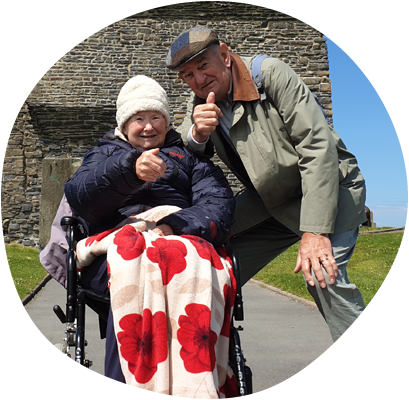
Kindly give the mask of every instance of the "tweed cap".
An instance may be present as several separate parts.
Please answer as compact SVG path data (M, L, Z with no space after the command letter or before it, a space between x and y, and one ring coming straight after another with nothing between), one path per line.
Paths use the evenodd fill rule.
M200 26L198 26L184 31L178 36L172 44L166 58L166 65L169 69L174 70L179 68L204 51L213 43L219 43L219 39L217 33L213 30Z

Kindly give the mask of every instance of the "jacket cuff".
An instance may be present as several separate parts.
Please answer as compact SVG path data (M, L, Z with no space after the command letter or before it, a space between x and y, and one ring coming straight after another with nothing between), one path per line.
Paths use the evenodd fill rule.
M209 137L206 141L202 142L198 142L194 139L193 134L193 126L195 125L192 125L187 135L187 142L189 146L193 151L203 154L205 151L207 142L209 141Z

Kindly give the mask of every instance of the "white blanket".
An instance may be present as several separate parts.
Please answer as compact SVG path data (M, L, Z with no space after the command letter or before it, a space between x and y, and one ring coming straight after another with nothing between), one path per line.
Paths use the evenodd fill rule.
M230 261L222 247L217 253L213 246L203 239L192 236L160 236L152 231L158 221L166 215L178 211L177 206L158 207L128 219L124 225L80 241L77 246L77 262L80 269L90 264L97 255L107 254L110 293L114 324L118 345L122 370L127 384L164 394L193 398L220 398L237 396L235 378L228 364L228 348L231 316L235 296L236 286Z

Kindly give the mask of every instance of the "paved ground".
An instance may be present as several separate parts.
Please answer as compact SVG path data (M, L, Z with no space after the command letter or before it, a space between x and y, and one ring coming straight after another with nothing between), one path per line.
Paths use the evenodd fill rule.
M261 287L253 282L248 282L243 289L245 320L241 324L244 329L240 334L242 346L247 363L253 371L253 379L254 393L271 387L287 379L307 366L325 351L332 343L326 324L317 310L294 300ZM54 344L61 342L64 335L64 327L52 311L53 305L58 304L65 310L65 290L52 279L45 286L26 306L26 310L35 324L48 340ZM86 323L86 333L88 342L87 351L87 358L91 359L94 363L92 370L103 374L104 345L106 341L100 339L96 314L91 310L87 308Z

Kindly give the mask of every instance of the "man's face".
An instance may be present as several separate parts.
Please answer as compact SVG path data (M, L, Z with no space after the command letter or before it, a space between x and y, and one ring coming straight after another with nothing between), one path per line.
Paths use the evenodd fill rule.
M231 78L230 69L231 64L230 55L227 45L221 42L219 52L215 52L210 48L183 66L178 71L178 75L184 82L188 84L195 94L205 100L210 92L214 92L216 96L216 101L225 100L230 89L230 80Z

